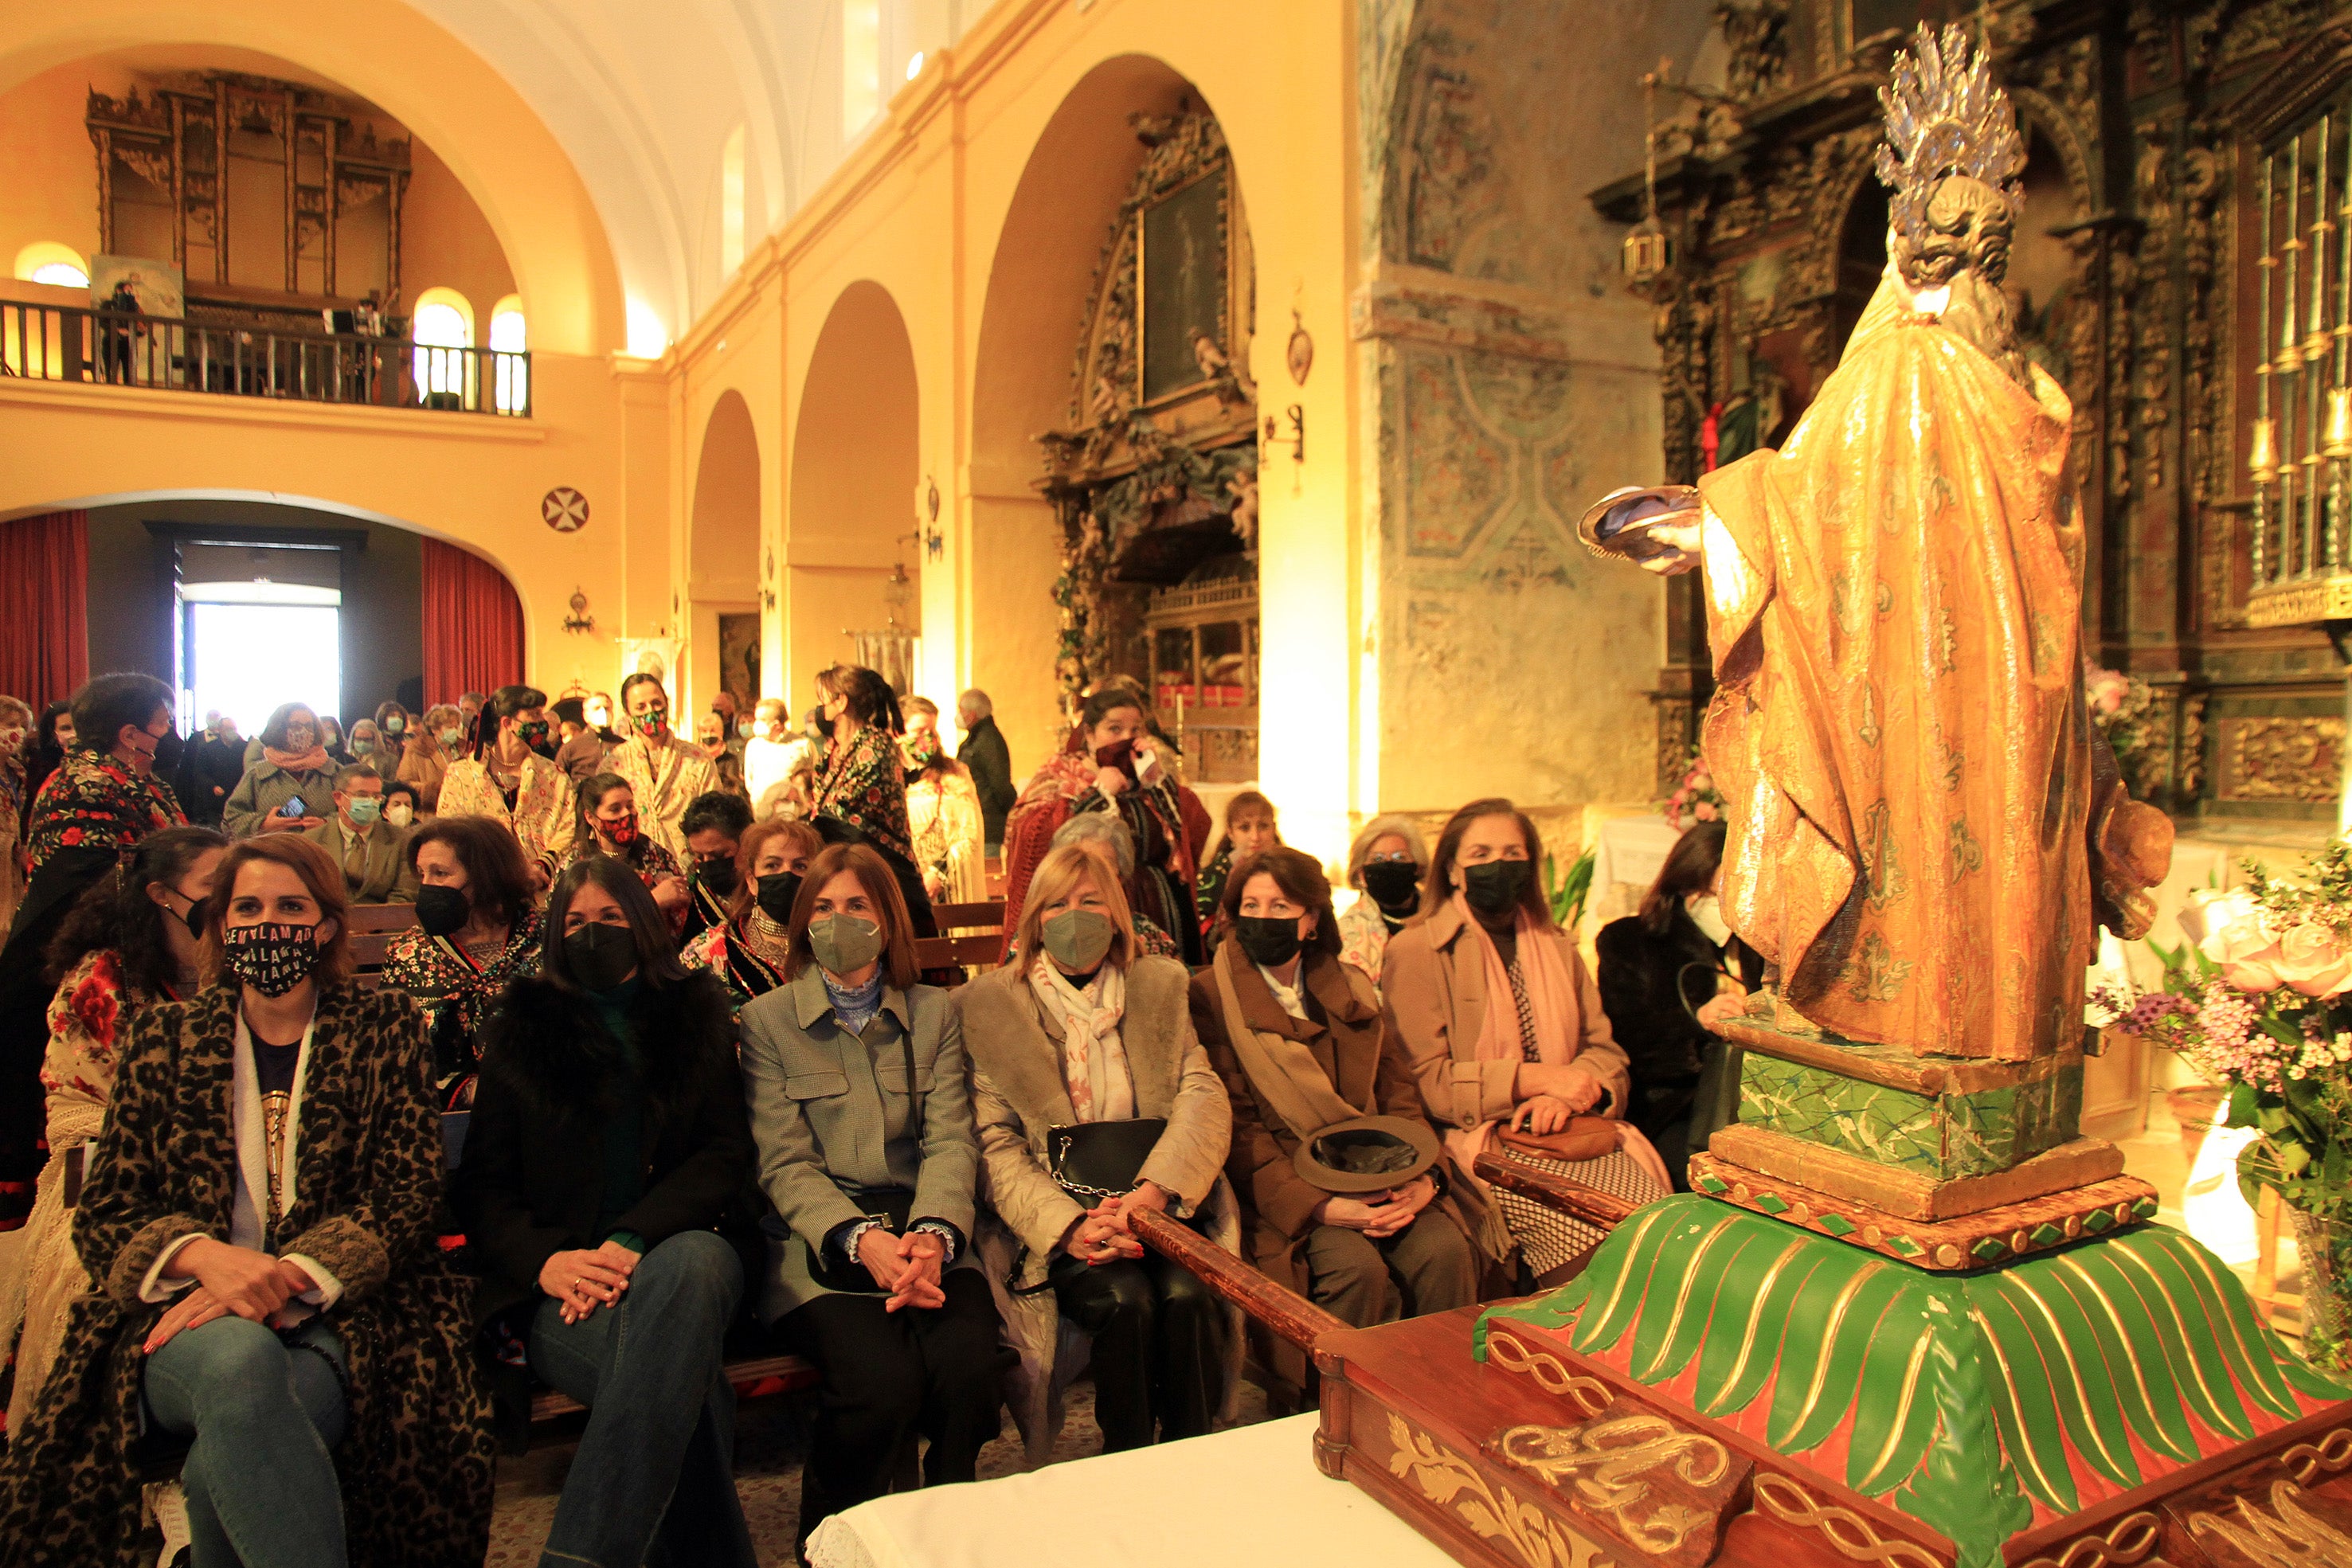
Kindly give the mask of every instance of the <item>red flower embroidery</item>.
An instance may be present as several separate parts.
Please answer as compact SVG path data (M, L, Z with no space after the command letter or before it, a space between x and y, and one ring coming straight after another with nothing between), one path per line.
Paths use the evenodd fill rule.
M78 826L67 828L60 836L60 843L67 846L79 845L85 837L84 830Z

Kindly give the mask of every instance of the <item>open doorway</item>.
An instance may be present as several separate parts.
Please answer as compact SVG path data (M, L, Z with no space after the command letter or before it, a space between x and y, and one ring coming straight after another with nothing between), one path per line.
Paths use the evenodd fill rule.
M233 716L244 736L257 736L273 710L286 702L301 702L321 715L339 714L341 704L341 558L337 548L185 543L178 550L179 695L183 729L194 731L211 711Z

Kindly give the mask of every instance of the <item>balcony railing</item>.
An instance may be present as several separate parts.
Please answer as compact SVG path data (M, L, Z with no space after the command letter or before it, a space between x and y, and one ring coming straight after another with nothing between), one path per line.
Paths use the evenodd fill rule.
M0 301L0 376L42 381L109 384L316 402L470 412L528 418L531 411L530 352L436 346L356 334L298 333L97 309Z

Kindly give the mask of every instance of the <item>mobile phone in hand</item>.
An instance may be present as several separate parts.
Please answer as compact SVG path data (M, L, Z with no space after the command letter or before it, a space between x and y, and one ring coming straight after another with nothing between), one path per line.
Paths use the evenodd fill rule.
M299 819L309 814L306 804L299 795L290 798L279 810L278 815L289 819Z

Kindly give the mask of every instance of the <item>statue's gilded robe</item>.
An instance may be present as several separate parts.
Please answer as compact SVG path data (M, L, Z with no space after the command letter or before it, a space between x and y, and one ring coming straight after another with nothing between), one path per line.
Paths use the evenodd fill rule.
M1781 450L1755 453L1704 478L1703 563L1718 690L1706 719L1705 750L1726 800L1728 830L1722 896L1732 926L1780 971L1786 1001L1836 1035L1926 1051L2014 1061L2050 1052L2078 1035L2093 922L2084 834L2091 770L2079 653L2080 525L2063 483L2071 410L2063 392L2037 368L2029 392L1960 333L1908 310L1908 296L1890 275L1833 372Z

